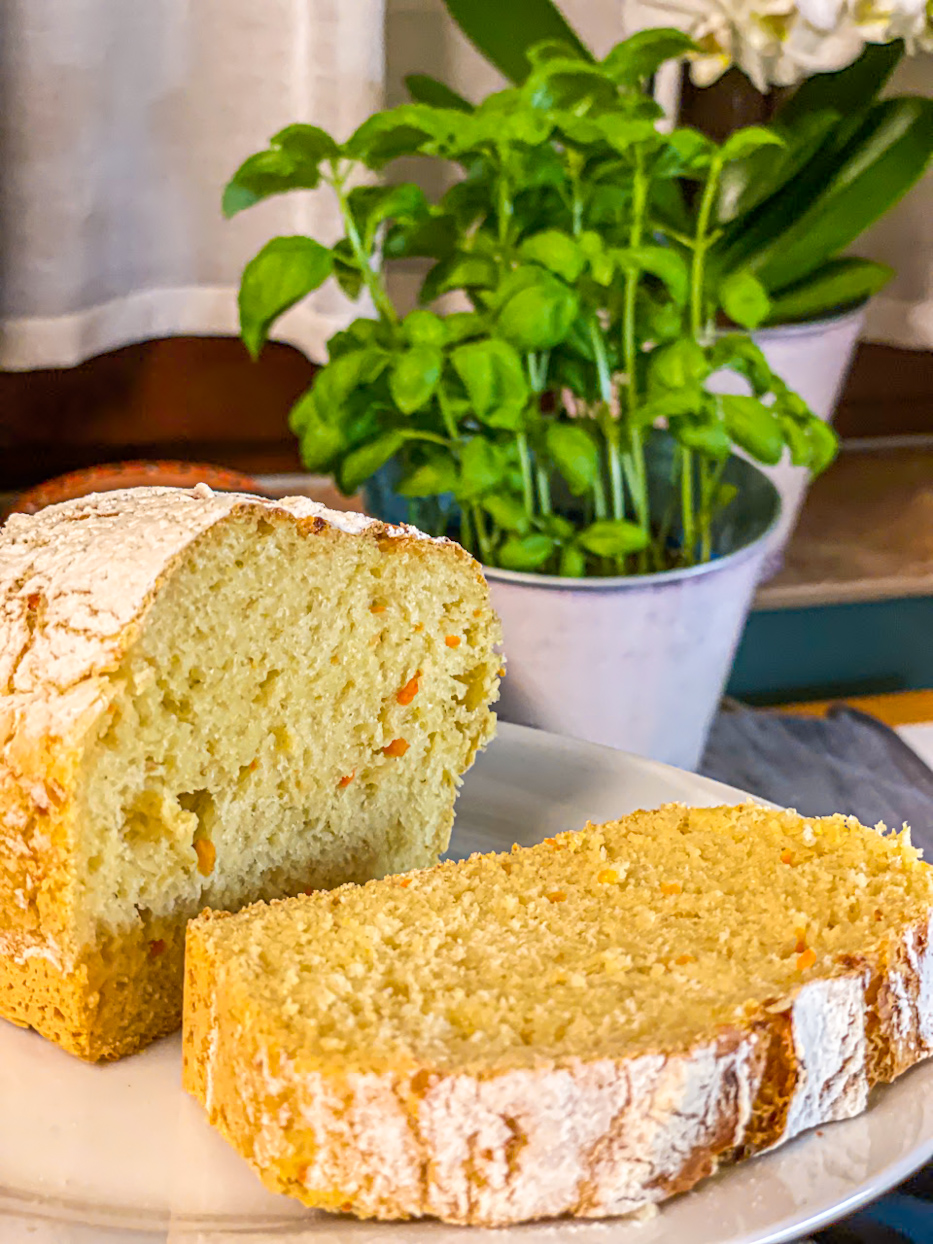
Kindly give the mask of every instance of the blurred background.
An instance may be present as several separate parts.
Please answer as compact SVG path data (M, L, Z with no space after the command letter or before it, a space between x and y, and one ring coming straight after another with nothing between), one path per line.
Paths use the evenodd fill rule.
M114 0L6 0L0 19L0 487L4 501L63 472L129 459L184 459L235 468L280 491L332 488L304 476L286 415L324 357L324 341L347 317L343 296L329 286L287 314L258 362L251 361L237 336L236 296L242 265L269 236L286 231L339 236L330 200L311 193L270 200L226 222L219 213L222 187L239 162L289 121L308 120L345 135L374 109L404 99L403 76L428 71L476 99L497 84L497 75L456 29L439 0L271 0L260 7L242 0L164 0L141 7ZM760 587L730 681L730 693L752 703L779 703L933 688L933 313L933 178L929 174L859 244L859 253L891 264L899 275L869 306L835 409L843 452L811 490L782 568ZM684 87L681 119L715 132L767 117L772 104L734 70L706 90ZM598 53L640 22L639 6L612 0L566 0L562 9ZM903 60L889 89L926 94L933 92L933 56L922 54ZM928 719L933 713L902 698L898 712ZM405 271L397 275L397 298L405 302Z

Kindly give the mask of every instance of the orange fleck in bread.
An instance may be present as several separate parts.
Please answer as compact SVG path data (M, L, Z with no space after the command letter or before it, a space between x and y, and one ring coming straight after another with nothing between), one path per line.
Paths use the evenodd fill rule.
M181 1016L185 922L206 904L220 909L432 864L447 845L459 777L492 734L499 631L478 565L458 546L295 498L278 503L199 487L193 490L137 489L91 497L10 519L0 533L0 1016L35 1029L86 1059L116 1058L177 1027ZM418 695L400 701L397 693L418 675ZM442 640L454 627L465 640L454 652Z
M863 1111L871 1085L894 1077L933 1050L933 871L910 845L909 833L884 834L842 817L811 820L754 807L691 809L673 805L522 848L290 901L256 905L234 916L207 912L189 925L184 1026L184 1084L268 1186L317 1207L379 1218L432 1217L488 1226L563 1215L598 1217L630 1213L690 1187L721 1164L777 1145L805 1129ZM786 849L794 850L795 868L780 865Z

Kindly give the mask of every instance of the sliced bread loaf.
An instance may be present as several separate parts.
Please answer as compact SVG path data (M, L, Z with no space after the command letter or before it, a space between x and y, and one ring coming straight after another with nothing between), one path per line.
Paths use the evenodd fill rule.
M459 777L493 732L499 630L478 565L458 546L297 499L276 502L196 489L137 489L94 496L10 519L0 533L0 1016L34 1028L85 1059L115 1058L180 1024L185 924L205 903L220 909L432 864L447 845Z
M246 910L233 917L207 912L189 926L184 1031L184 1084L269 1187L321 1208L381 1218L432 1215L451 1222L492 1226L566 1214L594 1218L630 1212L689 1188L724 1162L774 1146L807 1128L861 1112L871 1085L894 1077L933 1050L933 869L919 861L907 834L881 834L842 816L812 821L751 806L693 810L673 805L520 849Z

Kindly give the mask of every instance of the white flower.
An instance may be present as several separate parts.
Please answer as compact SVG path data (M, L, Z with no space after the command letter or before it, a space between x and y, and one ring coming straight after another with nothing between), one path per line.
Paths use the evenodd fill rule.
M674 25L692 36L702 51L692 59L691 75L696 85L708 86L733 64L741 68L761 92L772 86L790 86L816 73L837 71L854 61L866 43L885 43L903 37L910 52L920 47L933 50L933 22L925 0L716 0L642 0L638 25Z

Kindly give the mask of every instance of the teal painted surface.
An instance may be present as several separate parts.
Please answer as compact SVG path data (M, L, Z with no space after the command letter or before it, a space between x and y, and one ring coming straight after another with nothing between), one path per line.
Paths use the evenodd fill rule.
M752 612L738 650L727 693L751 703L768 703L851 694L869 694L901 690L933 688L933 596L799 609Z

